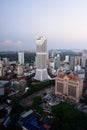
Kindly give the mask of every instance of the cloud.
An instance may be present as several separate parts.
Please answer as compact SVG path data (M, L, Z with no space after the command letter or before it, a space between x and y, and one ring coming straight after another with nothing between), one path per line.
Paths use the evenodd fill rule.
M22 45L24 43L20 40L15 41L9 40L4 40L2 43L5 45L12 45L13 46Z
M19 40L17 42L18 46L19 45L23 44L23 42Z
M12 41L10 40L5 40L3 43L7 45L11 45L12 43Z
M16 40L4 39L5 40L0 40L0 51L10 51L19 50L17 51L22 50L27 47L25 45L24 43L23 45L23 41L19 40L14 41Z

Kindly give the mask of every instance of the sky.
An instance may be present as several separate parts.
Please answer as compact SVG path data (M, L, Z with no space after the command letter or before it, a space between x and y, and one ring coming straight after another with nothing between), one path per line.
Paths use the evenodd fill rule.
M87 0L0 0L0 51L12 51L19 50L17 51L24 50L35 50L36 48L36 37L39 36L45 36L47 39L47 48L50 49L87 49Z

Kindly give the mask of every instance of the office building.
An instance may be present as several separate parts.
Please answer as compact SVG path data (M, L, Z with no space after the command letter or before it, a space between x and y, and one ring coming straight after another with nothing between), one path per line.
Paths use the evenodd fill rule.
M81 57L79 56L75 56L75 66L79 65L80 67L81 65Z
M57 56L55 58L54 63L54 67L56 70L60 68L60 55L58 53Z
M55 50L50 50L49 53L49 58L54 58L56 53L55 54Z
M10 65L9 64L9 59L7 58L3 58L3 64L6 66Z
M79 72L77 71L81 71L81 66L77 65L74 67L74 71Z
M82 67L85 67L85 63L87 58L87 50L83 50L82 53Z
M1 62L0 64L0 77L4 76L3 75L3 66Z
M36 70L35 79L42 81L48 79L47 66L47 39L44 37L38 37L36 40L36 68L37 66Z
M75 58L76 57L72 56L70 58L70 70L74 71L75 62Z
M18 55L18 63L20 64L24 64L24 52L19 52Z
M65 100L70 100L68 101L77 102L75 103L79 102L82 95L83 87L83 80L75 75L71 73L72 74L67 74L62 73L58 74L58 75L55 81L55 94L61 97Z
M87 60L86 58L85 65L85 72L84 83L84 87L87 88Z
M68 64L69 60L69 55L66 55L65 58L65 62L67 62Z
M11 81L4 80L0 80L0 96L7 94L8 91L11 83L9 82Z
M18 76L22 76L23 74L23 66L19 64L17 68L17 74Z

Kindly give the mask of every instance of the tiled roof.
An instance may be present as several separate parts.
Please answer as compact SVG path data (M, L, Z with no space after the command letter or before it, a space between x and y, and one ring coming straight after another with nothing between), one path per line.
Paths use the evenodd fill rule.
M69 79L74 80L80 80L80 78L72 73L68 75Z
M58 77L63 78L66 76L70 79L72 80L76 80L76 81L80 80L80 78L74 74L73 73L67 74L62 73L58 75Z

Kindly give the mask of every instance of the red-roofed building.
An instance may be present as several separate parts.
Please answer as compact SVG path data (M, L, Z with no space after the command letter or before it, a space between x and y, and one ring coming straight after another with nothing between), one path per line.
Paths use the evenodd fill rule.
M51 126L47 124L45 124L42 126L46 129L44 130L50 130Z
M64 99L69 99L75 102L79 102L80 99L82 95L83 87L83 80L79 78L79 77L72 73L71 74L67 74L61 73L56 77L55 82L55 94L60 96Z

